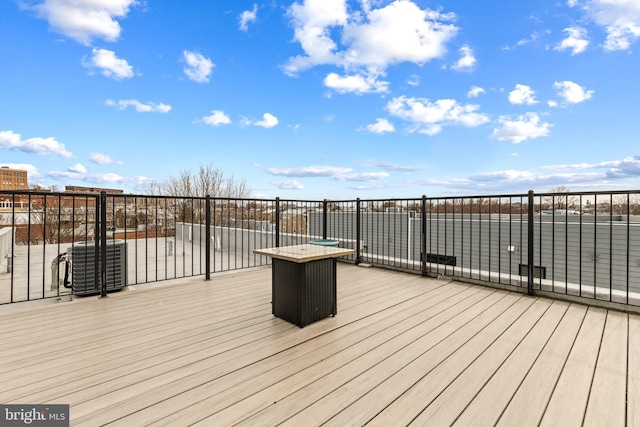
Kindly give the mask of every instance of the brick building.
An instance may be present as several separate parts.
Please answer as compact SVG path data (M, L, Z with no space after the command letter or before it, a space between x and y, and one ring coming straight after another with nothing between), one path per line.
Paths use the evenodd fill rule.
M0 191L5 190L28 190L28 178L26 170L13 169L3 165L0 169Z

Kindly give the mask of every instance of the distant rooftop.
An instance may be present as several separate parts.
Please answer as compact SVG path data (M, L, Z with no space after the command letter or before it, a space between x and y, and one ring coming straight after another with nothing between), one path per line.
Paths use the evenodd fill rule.
M84 193L99 193L103 191L109 194L122 194L125 192L120 189L113 189L94 187L74 186L70 186L66 185L65 188L65 192Z

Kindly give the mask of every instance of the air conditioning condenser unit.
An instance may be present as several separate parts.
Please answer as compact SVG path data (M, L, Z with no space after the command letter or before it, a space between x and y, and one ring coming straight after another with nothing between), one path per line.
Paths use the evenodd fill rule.
M73 294L80 295L88 295L101 293L101 277L100 273L101 259L101 253L96 257L95 253L96 247L95 242L87 242L74 245L67 250L70 256L72 276L71 281L71 286L73 290ZM119 290L127 286L127 249L126 242L122 240L108 240L106 250L106 285L107 291ZM97 280L95 279L96 271L96 258L98 263L98 276Z

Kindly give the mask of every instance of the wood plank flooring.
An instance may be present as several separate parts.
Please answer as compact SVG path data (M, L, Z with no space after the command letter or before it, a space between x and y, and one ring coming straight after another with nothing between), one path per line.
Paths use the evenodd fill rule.
M271 315L271 269L261 268L214 275L211 281L195 278L160 287L117 292L104 299L93 297L36 307L0 307L0 403L69 403L73 426L285 425L376 426L427 425L431 426L640 425L640 316L451 281L338 263L338 315L300 328Z

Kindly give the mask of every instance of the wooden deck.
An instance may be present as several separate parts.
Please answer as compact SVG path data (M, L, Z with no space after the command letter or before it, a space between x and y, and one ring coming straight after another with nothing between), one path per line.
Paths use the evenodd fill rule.
M198 277L182 284L112 293L108 299L89 298L23 309L0 307L0 403L70 403L72 425L167 426L193 425L308 426L324 424L333 426L472 425L640 426L640 317L613 311L410 274L338 264L338 315L300 329L271 315L271 270L264 268L214 275L209 283Z

